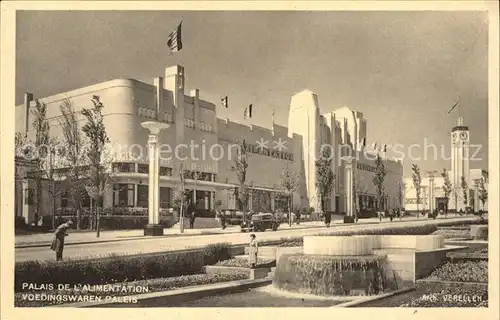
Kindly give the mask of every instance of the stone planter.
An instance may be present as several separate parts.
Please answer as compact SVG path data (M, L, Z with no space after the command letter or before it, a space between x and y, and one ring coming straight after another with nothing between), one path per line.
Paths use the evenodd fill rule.
M276 250L276 264L278 264L278 262L281 256L285 254L290 254L303 253L303 247L277 247Z
M444 248L444 237L437 235L417 235L419 236L411 235L387 235L383 236L379 236L380 244L379 248L390 249L390 248L407 249L412 249L424 251L437 249Z

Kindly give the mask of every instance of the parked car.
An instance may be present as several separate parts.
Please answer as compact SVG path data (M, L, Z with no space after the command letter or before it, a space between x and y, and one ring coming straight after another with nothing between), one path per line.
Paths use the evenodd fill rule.
M250 219L242 222L240 226L243 233L249 231L251 232L264 231L268 229L275 231L278 229L280 223L279 222L272 213L257 213L252 215Z

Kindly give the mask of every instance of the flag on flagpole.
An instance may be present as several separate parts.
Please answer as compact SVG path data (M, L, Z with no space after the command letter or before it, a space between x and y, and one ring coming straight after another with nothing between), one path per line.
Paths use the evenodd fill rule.
M383 150L384 153L388 152L387 151L387 144L385 144Z
M363 138L361 142L363 142L361 144L364 149L366 146L366 138Z
M181 21L176 30L170 33L168 37L167 44L171 51L172 52L177 52L181 50L183 46L182 41L182 35L181 31L182 27L182 21Z
M248 108L248 114L249 118L252 118L252 104L250 104Z
M223 97L225 98L221 98L221 103L224 108L228 108L228 96Z
M453 111L456 106L459 105L460 100L458 100L448 112L448 114L452 112L450 111Z
M244 113L244 119L246 120L248 116L248 108L245 108Z

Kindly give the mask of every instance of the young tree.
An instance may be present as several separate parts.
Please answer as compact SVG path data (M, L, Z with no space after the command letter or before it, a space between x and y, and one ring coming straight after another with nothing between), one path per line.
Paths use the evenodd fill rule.
M335 179L335 175L332 169L332 161L331 150L328 148L322 148L321 157L315 162L316 168L316 187L318 191L318 195L320 198L321 209L324 214L325 212L325 202L330 196L334 185Z
M463 196L462 200L464 205L466 208L468 204L468 185L464 176L462 176L461 179L461 187ZM466 209L465 211L467 211L467 208Z
M422 182L420 170L418 166L419 165L413 164L412 167L412 178L414 187L416 191L417 212L417 218L418 218L420 214L419 210L419 206L421 198L421 182Z
M484 210L485 204L488 198L488 192L485 187L485 178L483 177L479 180L478 191L478 197L482 204L482 209L480 210Z
M42 182L44 178L44 168L42 159L46 158L48 152L49 134L49 124L46 113L47 109L46 105L37 99L35 102L35 106L30 110L34 119L32 124L35 134L34 146L36 150L38 161L38 167L32 172L36 185L36 197L35 204L36 202L35 217L35 223L38 223L39 217L41 212L42 196Z
M56 207L55 202L57 197L63 194L66 190L71 188L72 184L67 184L63 187L61 183L66 175L62 169L65 167L66 160L64 152L66 151L66 145L54 138L50 138L48 144L49 148L47 157L44 161L44 174L45 174L49 185L48 192L51 197L51 208L52 226L53 230L57 227L56 222Z
M448 173L446 169L443 169L441 175L444 179L444 183L442 188L446 199L445 217L447 216L449 203L449 198L453 190L453 187L449 177Z
M26 142L27 140L26 136L19 132L16 132L15 135L15 153L16 155L20 154L21 150Z
M179 222L180 232L183 233L184 231L184 220L187 207L189 193L186 188L186 179L193 179L197 180L199 178L199 174L196 172L190 172L189 170L185 169L183 163L179 163L176 167L174 174L179 180L177 187L173 192L173 201L175 206L179 213Z
M372 179L373 183L375 186L377 194L379 210L382 208L382 203L385 193L384 181L387 173L382 159L378 153L375 162L376 165L375 174Z
M243 215L243 220L246 221L246 212L248 203L249 195L249 189L246 182L248 166L248 145L244 137L240 142L237 143L237 153L234 159L234 166L231 167L231 170L235 172L239 183L237 196L239 202L242 207Z
M107 135L105 126L103 121L102 110L104 107L98 96L93 96L92 101L93 105L93 109L82 109L82 113L87 121L81 129L85 133L89 143L87 152L89 167L87 171L86 189L90 197L96 200L96 223L97 237L100 237L100 215L101 199L104 193L106 186L110 183L110 179L112 175L112 161L107 152L107 146L110 141Z
M293 225L292 224L292 218L291 220L292 212L292 201L293 193L298 190L299 186L299 178L297 174L293 171L289 164L286 164L280 175L280 181L279 188L286 194L288 203L288 208L289 226ZM300 215L296 212L297 217Z
M64 136L67 173L66 177L68 185L71 186L70 191L71 202L72 202L76 210L76 228L80 230L81 224L81 206L83 198L86 194L84 181L85 175L85 169L84 142L82 138L76 114L69 99L65 99L60 106L60 110L63 117L59 119L59 125L61 126Z

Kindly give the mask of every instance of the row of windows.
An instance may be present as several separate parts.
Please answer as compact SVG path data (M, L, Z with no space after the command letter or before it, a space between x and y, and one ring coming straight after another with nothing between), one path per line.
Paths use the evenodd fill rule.
M35 205L35 201L36 191L34 188L27 188L25 191L25 197L24 201L25 205ZM69 207L70 196L69 192L62 192L60 195L60 207L63 208ZM91 198L87 195L89 194L84 194L82 197L82 201L81 205L85 208L89 208L91 204ZM99 202L102 207L103 201L102 197L99 201ZM92 202L95 203L95 201Z
M376 210L378 206L376 196L372 195L359 195L358 200L358 208L361 210L367 210L369 211ZM380 210L384 210L389 207L388 206L388 198L384 196L381 206Z
M113 206L116 207L135 207L133 206L148 208L149 192L149 185L137 185L137 204L135 204L135 184L113 184ZM195 204L198 209L210 209L212 201L210 192L206 191L198 190L196 192L196 202ZM170 208L173 206L172 199L173 201L172 189L168 187L160 187L159 195L160 193L160 208ZM192 199L192 192L193 191L187 190L187 193L191 193L191 195L187 198Z
M135 184L113 184L113 207L135 207ZM148 197L149 185L137 185L137 207L148 207L149 195ZM171 199L171 188L165 187L160 187L160 208L168 208L172 206Z
M190 171L188 169L184 178L190 179L194 179L206 181L215 181L215 174L211 173ZM136 164L134 163L119 162L113 164L113 169L118 172L127 173L131 173L136 172ZM159 174L161 176L173 176L173 169L169 167L160 167ZM149 164L137 164L137 173L148 174L149 172Z

